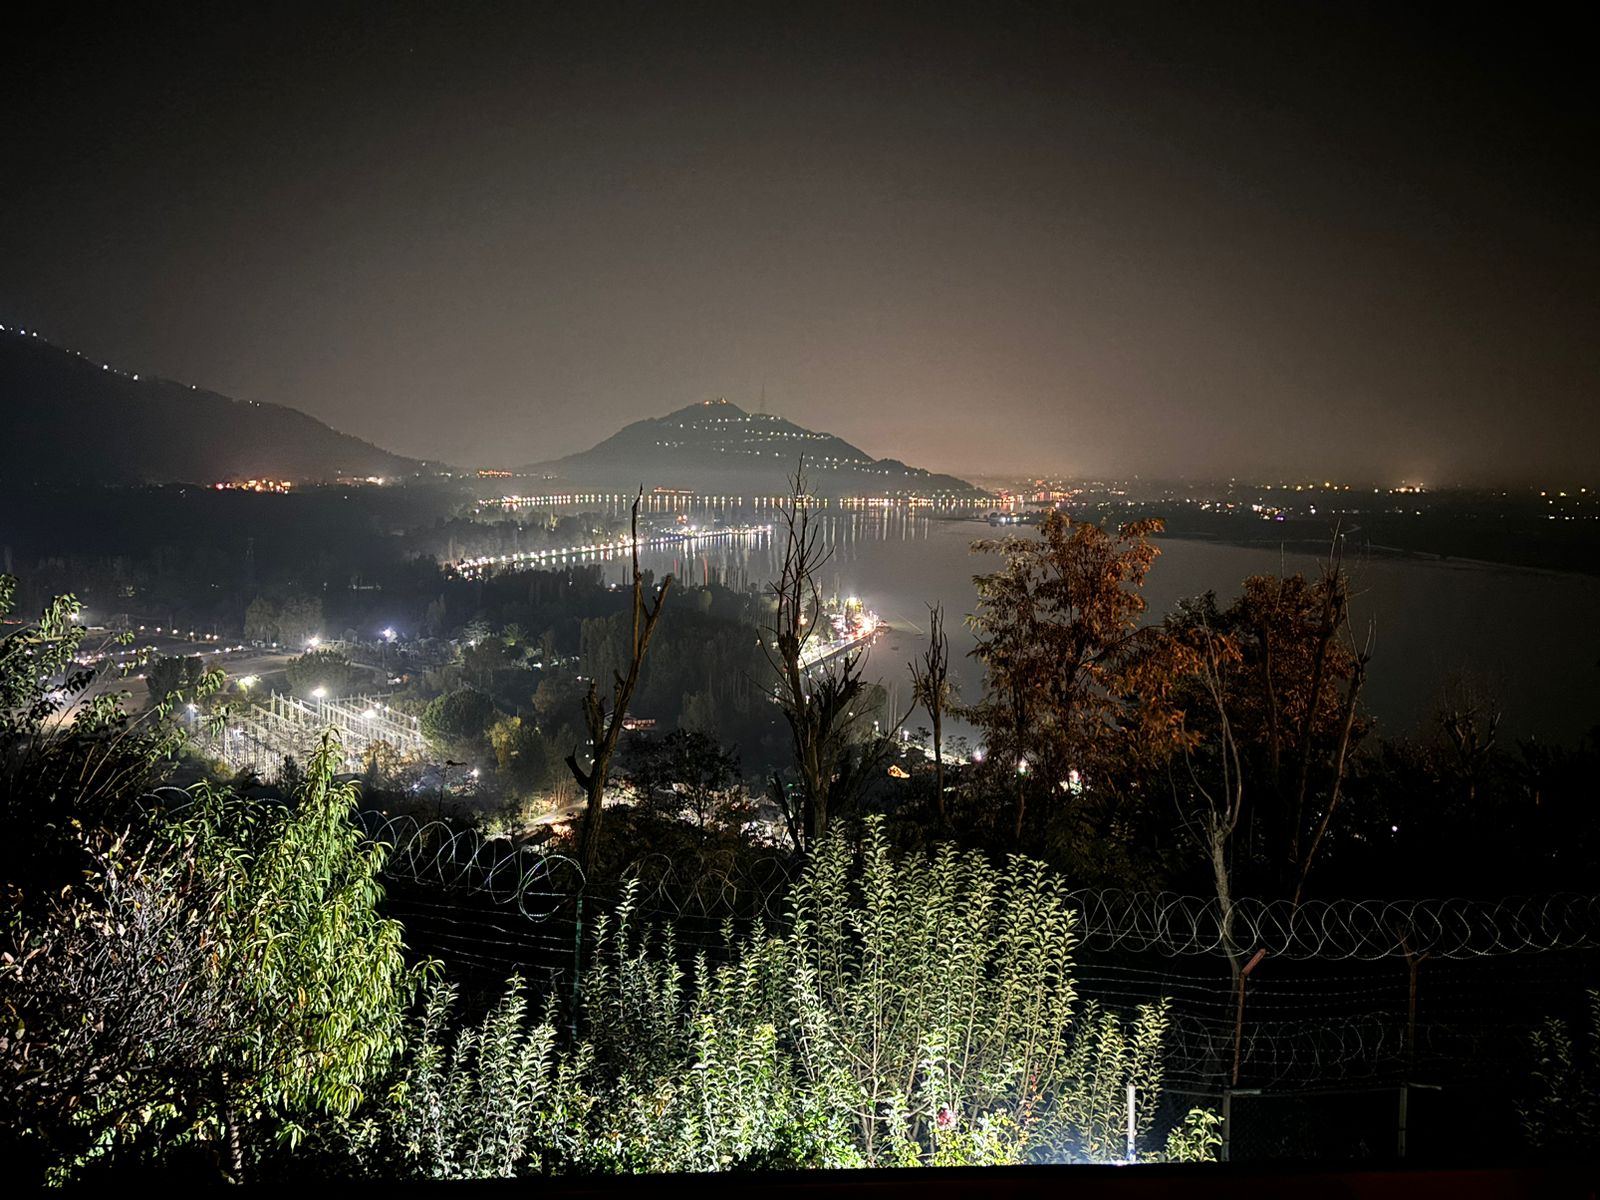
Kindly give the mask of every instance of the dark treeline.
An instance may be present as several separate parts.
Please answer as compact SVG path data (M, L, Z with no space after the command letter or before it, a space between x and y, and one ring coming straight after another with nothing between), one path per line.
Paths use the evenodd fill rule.
M244 635L249 605L259 597L280 604L291 598L315 598L329 637L351 628L371 637L372 627L400 627L409 637L421 634L428 607L446 590L440 563L460 557L568 545L615 532L616 521L596 514L474 520L470 493L448 482L399 486L318 487L281 495L183 485L119 488L0 485L0 566L19 576L20 602L38 608L65 591L78 595L98 621L125 614L139 622L201 629L232 637Z
M1278 548L1286 544L1319 549L1327 544L1329 524L1336 521L1346 532L1350 553L1411 555L1431 559L1455 559L1592 575L1600 572L1600 522L1595 519L1592 500L1580 507L1572 497L1575 515L1553 512L1550 499L1526 491L1513 493L1462 491L1431 492L1421 497L1355 496L1302 501L1316 506L1317 515L1292 513L1282 520L1266 520L1248 509L1252 500L1271 498L1255 490L1242 489L1234 496L1224 490L1204 508L1193 500L1087 498L1065 506L1074 518L1105 524L1152 517L1163 519L1167 535L1212 538L1235 544ZM1231 499L1238 507L1222 507Z

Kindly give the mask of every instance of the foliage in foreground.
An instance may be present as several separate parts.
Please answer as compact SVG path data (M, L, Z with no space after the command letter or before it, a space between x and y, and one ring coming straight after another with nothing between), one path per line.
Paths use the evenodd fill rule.
M0 971L0 1088L16 1116L7 1135L59 1182L95 1165L167 1164L194 1156L235 1180L279 1142L295 1143L309 1124L353 1113L401 1050L405 1008L415 976L405 962L399 924L378 916L380 854L349 819L357 793L333 782L337 751L326 742L289 806L257 805L229 791L200 786L178 812L152 815L129 836L91 842L93 867L85 883L9 933Z
M1143 1006L1130 1022L1078 1001L1072 983L1073 916L1060 880L1038 864L1016 856L1002 869L953 850L896 861L873 824L860 857L838 836L823 842L795 891L787 929L729 942L727 961L714 965L702 954L684 969L669 929L654 940L643 930L631 891L615 916L604 921L582 985L577 1042L563 1046L553 1008L534 1018L520 980L480 1023L455 1026L455 990L439 983L427 998L411 1053L386 1103L346 1127L345 1136L368 1170L445 1178L524 1175L552 1171L650 1171L1111 1161L1126 1155L1126 1087L1138 1089L1138 1135L1149 1136L1160 1088L1165 1006ZM1196 1110L1150 1159L1210 1160L1218 1143L1214 1115Z
M1541 1152L1593 1159L1600 1154L1600 990L1589 989L1585 1026L1575 1033L1568 1022L1550 1018L1531 1036L1534 1094L1518 1107L1524 1134L1530 1147Z

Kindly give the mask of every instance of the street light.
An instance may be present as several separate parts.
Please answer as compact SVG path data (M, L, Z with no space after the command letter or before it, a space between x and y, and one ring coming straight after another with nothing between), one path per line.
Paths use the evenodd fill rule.
M312 690L312 696L320 701L327 696L327 688L320 686Z

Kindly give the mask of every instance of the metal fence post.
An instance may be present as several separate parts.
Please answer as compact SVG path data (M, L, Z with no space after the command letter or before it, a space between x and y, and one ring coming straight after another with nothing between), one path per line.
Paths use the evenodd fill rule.
M1225 1087L1222 1094L1222 1144L1220 1150L1220 1160L1224 1162L1230 1161L1233 1127L1232 1108L1233 1088Z
M581 946L583 927L583 896L580 892L576 899L576 919L574 939L574 958L571 1009L570 1032L573 1044L576 1045L578 1034L578 1012L581 996L581 979L582 969Z
M1231 1085L1236 1088L1239 1083L1242 1055L1242 1040L1246 987L1251 972L1257 967L1267 954L1266 948L1258 949L1238 976L1236 1014L1235 1025Z

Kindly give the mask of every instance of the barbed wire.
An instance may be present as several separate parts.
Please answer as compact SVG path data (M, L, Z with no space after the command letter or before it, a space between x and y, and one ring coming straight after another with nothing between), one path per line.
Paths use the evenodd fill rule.
M1339 899L1300 902L1246 899L1234 901L1231 924L1231 947L1247 956L1263 949L1270 957L1325 961L1373 961L1389 957L1463 959L1550 951L1600 948L1600 896L1561 893L1540 897L1510 897L1494 900L1439 898L1388 901ZM1226 955L1230 947L1218 899L1166 893L1079 889L1070 894L1080 913L1080 939L1085 948L1183 955Z
M548 919L570 899L585 892L585 873L572 857L506 838L486 838L475 830L457 828L444 821L366 811L358 816L368 838L388 848L383 870L387 875L416 883L481 894L497 905L513 907L524 917L537 921Z
M717 856L684 864L658 851L640 857L623 872L623 880L635 883L635 905L644 911L671 918L698 918L706 920L756 920L774 924L785 917L787 896L795 874L791 860L778 854L731 862Z
M1466 959L1600 947L1600 896L1560 893L1484 900L1457 897L1404 900L1236 900L1231 918L1231 950L1246 956L1263 949L1269 957L1301 961L1375 961L1387 958ZM391 847L388 871L405 878L483 892L534 917L554 911L563 899L578 896L586 887L581 868L564 854L454 828L443 822L363 814L368 834ZM750 859L705 858L684 862L662 853L644 853L622 875L639 882L638 905L665 916L782 920L789 890L802 867L798 860L775 852ZM1078 936L1082 949L1182 956L1226 957L1230 949L1220 904L1215 897L1076 888L1067 897L1079 913Z

